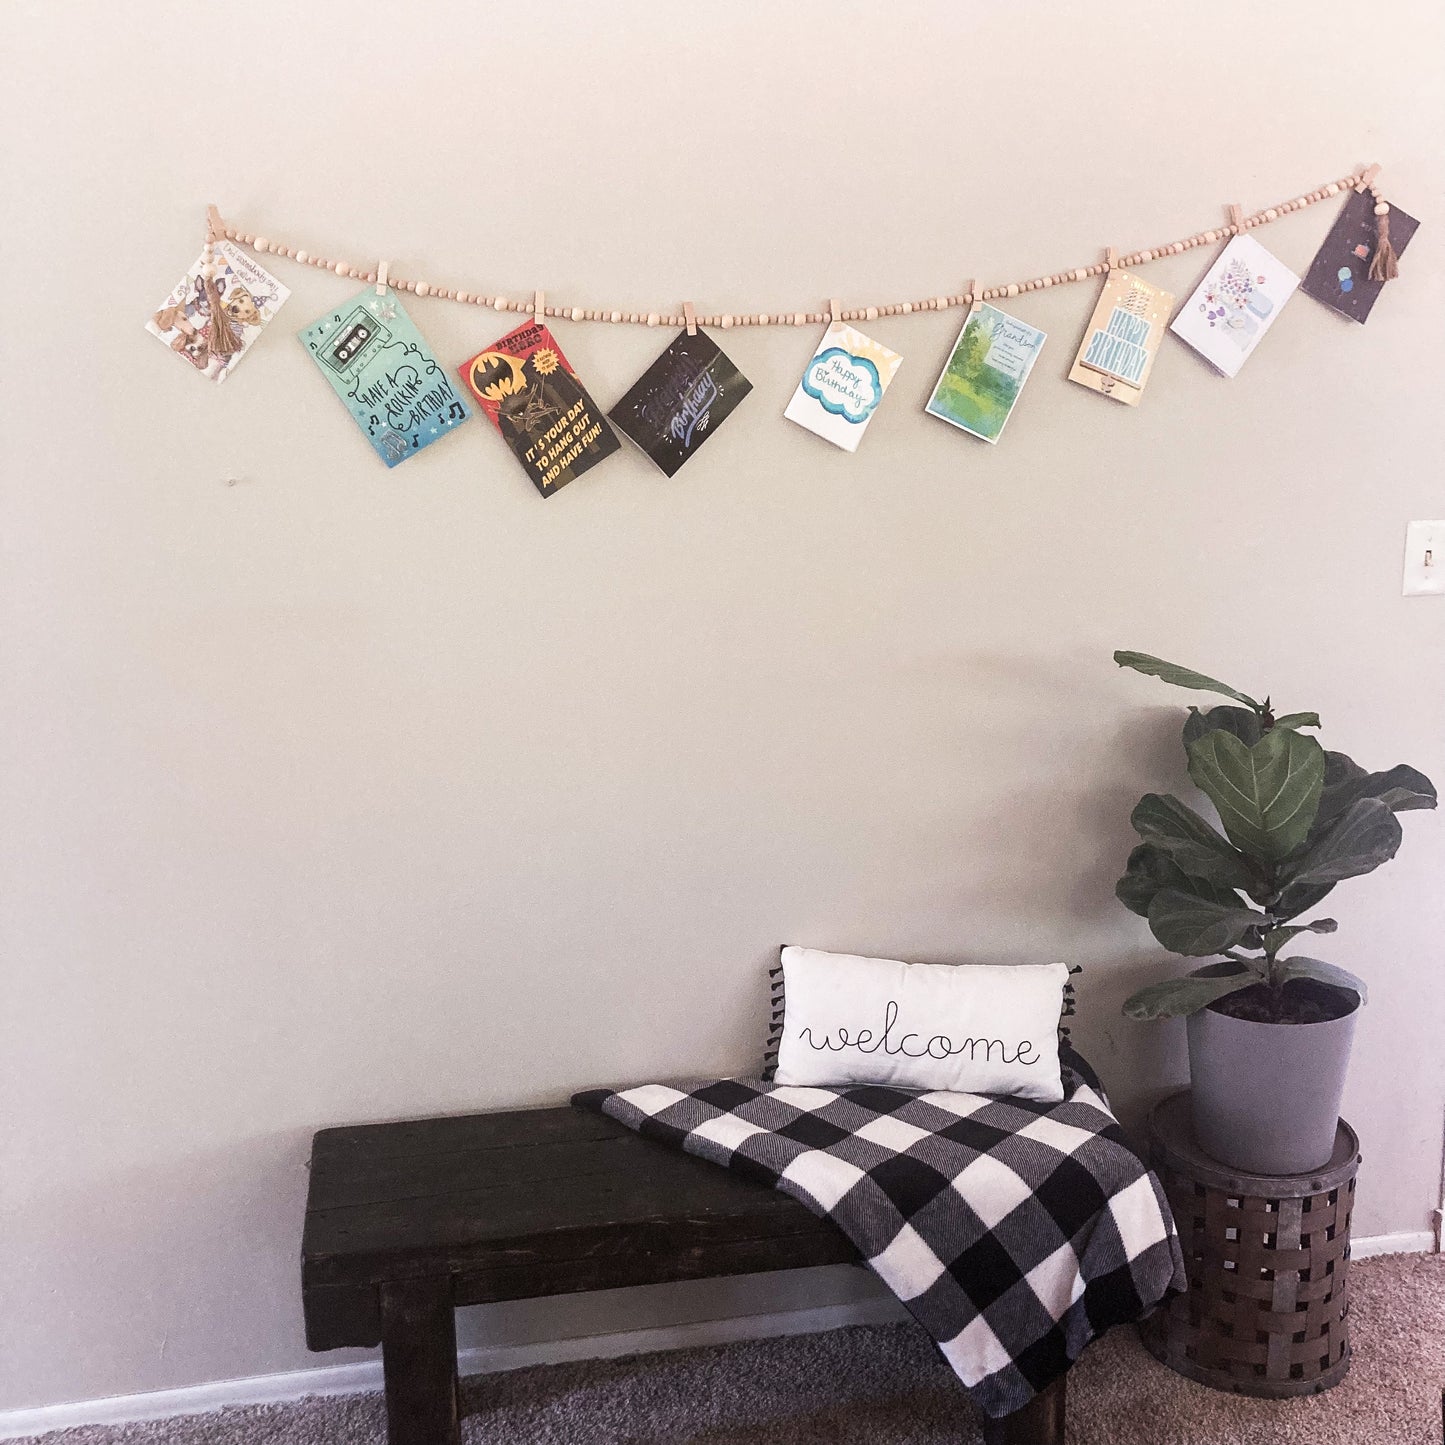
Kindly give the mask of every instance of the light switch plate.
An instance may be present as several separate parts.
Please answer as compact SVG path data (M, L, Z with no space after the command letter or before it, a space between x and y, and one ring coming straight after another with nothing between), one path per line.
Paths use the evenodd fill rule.
M1403 578L1403 596L1445 595L1445 520L1430 521L1413 521L1408 523Z

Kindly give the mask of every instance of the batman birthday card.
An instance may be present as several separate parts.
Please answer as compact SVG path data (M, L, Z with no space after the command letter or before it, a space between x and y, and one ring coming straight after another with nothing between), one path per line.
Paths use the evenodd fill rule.
M496 425L541 494L548 497L621 446L600 409L577 378L547 327L528 321L462 365L460 374L490 420Z

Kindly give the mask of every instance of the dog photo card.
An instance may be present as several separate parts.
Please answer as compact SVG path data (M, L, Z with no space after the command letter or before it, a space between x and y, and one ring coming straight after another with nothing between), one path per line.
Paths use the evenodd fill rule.
M674 476L753 388L712 338L699 329L694 335L682 330L610 412L609 419L669 477Z
M498 429L542 496L547 498L621 447L605 418L568 363L549 328L532 320L518 327L460 366L460 374L487 416Z
M1248 234L1235 236L1217 257L1170 327L1224 376L1235 377L1299 284L1299 278Z
M1344 316L1364 324L1386 282L1369 279L1368 270L1377 242L1377 225L1374 213L1375 197L1369 192L1351 192L1301 284L1302 291ZM1388 217L1390 243L1397 257L1401 257L1418 227L1418 221L1392 205Z
M1131 407L1139 402L1166 329L1174 301L1173 295L1120 268L1108 273L1068 378Z
M1018 399L1047 334L984 302L971 309L925 409L928 413L988 442L996 443Z
M903 357L839 320L829 325L783 415L848 452L855 451Z
M219 383L224 381L290 295L289 289L267 271L249 253L227 240L214 245L215 283L228 324L239 341L239 347L228 355L212 355L208 344L212 323L202 277L204 254L198 258L146 323L146 329L207 377Z
M453 430L471 415L465 401L393 292L378 296L371 286L297 334L387 467L394 467Z

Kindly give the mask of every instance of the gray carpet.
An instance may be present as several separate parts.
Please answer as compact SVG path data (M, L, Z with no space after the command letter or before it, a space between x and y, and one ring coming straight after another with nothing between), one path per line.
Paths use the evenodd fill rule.
M465 1445L972 1445L981 1439L974 1409L920 1330L901 1325L850 1328L817 1335L523 1370L467 1380L463 1397ZM1251 1400L1215 1392L1178 1377L1148 1356L1130 1328L1120 1328L1091 1348L1069 1377L1069 1445L1290 1445L1348 1441L1348 1445L1441 1445L1441 1390L1445 1383L1445 1257L1404 1256L1358 1263L1351 1271L1354 1362L1347 1380L1327 1395L1287 1402ZM378 1395L249 1408L122 1427L90 1427L38 1437L55 1445L385 1445L384 1413Z

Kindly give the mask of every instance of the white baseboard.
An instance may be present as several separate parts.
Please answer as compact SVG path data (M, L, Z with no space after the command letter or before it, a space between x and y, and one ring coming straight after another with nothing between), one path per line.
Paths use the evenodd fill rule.
M380 1360L222 1381L161 1391L0 1412L0 1441L85 1425L107 1425L201 1413L229 1406L290 1402L307 1396L334 1396L378 1390L383 1386ZM490 1373L530 1366L810 1333L857 1324L891 1323L907 1317L901 1305L886 1297L806 1310L746 1316L528 1344L463 1350L458 1357L462 1374ZM1388 1254L1430 1252L1434 1247L1433 1232L1426 1230L1360 1238L1352 1242L1351 1255L1356 1261Z
M193 1386L26 1409L0 1411L0 1442L85 1425L108 1425L202 1413L229 1406L282 1403L310 1396L334 1396L380 1390L383 1385L380 1359L215 1382ZM805 1310L745 1316L527 1344L469 1349L459 1352L459 1370L465 1375L498 1372L534 1365L619 1356L823 1331L858 1324L892 1323L908 1318L900 1303L885 1297Z
M1392 1254L1432 1252L1435 1248L1435 1236L1431 1230L1422 1230L1367 1237L1352 1241L1350 1249L1351 1258L1357 1260Z

